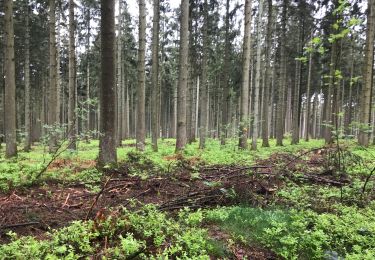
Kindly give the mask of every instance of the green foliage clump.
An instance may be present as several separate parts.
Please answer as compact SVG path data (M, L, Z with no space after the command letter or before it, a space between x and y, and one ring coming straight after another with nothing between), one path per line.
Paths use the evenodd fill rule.
M205 217L206 221L217 223L232 234L235 238L248 243L257 243L271 249L280 256L286 259L325 259L327 255L332 254L351 259L370 259L375 253L375 212L373 208L360 209L356 207L337 206L335 213L324 213L320 214L310 210L296 210L248 208L242 207L221 208L205 211ZM361 258L354 258L359 255L367 257Z
M100 217L92 221L77 221L66 227L48 233L48 239L41 241L32 237L18 237L14 233L9 233L12 239L10 243L0 246L0 259L80 259L100 254L107 259L122 259L133 256L137 256L142 259L209 259L208 253L211 249L211 243L208 242L207 231L199 226L203 219L202 211L192 212L185 210L181 211L176 220L159 211L152 205L147 205L137 212L132 212L124 208L117 216ZM109 248L102 248L104 241L109 244Z

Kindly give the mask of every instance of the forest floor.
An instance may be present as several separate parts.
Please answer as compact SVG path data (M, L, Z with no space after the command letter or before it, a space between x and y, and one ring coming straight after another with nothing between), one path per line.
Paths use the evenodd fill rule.
M324 146L322 141L303 142L295 146L287 145L283 147L261 148L257 152L236 150L235 139L222 148L216 140L209 140L206 151L200 151L196 144L188 145L183 154L174 155L174 139L160 141L160 149L155 154L149 146L143 154L134 150L133 141L126 141L118 151L120 162L117 167L106 167L103 172L96 169L97 142L81 143L78 152L65 151L56 159L45 153L43 146L35 146L32 153L21 153L17 159L8 160L0 158L0 244L0 259L37 259L49 257L53 259L76 259L90 257L95 259L168 258L203 259L212 258L247 259L321 259L340 256L349 259L373 259L375 255L375 220L374 185L375 147L364 149L349 141L341 141L339 145Z

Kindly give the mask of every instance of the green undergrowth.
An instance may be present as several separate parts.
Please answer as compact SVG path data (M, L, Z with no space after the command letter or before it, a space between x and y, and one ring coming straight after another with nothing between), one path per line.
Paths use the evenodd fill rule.
M140 211L134 212L123 209L116 214L112 214L107 216L101 215L93 221L77 221L64 228L49 232L46 239L40 240L33 237L18 237L13 233L7 234L12 238L12 242L0 246L0 259L90 259L93 255L103 259L124 259L138 257L138 259L208 259L215 247L208 239L207 230L201 227L203 216L202 211L191 212L187 210L181 210L175 218L159 211L153 205L146 205Z
M134 212L123 209L118 213L105 216L99 216L93 221L77 221L64 228L50 231L43 240L32 237L19 237L14 233L7 234L13 239L10 243L0 246L0 259L88 259L93 256L99 256L103 259L125 259L137 256L141 259L207 259L211 256L225 258L230 256L228 247L236 243L246 245L268 248L284 259L375 259L375 202L366 208L350 207L337 204L331 213L318 213L311 210L301 210L276 207L263 209L243 206L224 207L208 210L200 210L193 212L186 209L173 216L159 211L153 205L146 205L140 211ZM223 241L214 240L208 236L208 229L215 225L231 236Z
M373 202L374 176L369 180L364 190L364 184L375 164L375 146L365 148L357 146L351 141L344 141L339 145L348 147L348 151L359 158L359 163L345 169L351 180L351 184L342 187L285 181L282 187L274 195L269 206L262 208L245 206L221 207L215 209L194 211L183 210L173 216L159 211L152 205L148 205L136 212L123 209L98 217L93 221L79 221L61 229L49 231L44 240L33 237L19 237L13 233L8 234L13 238L10 243L0 246L0 259L85 259L94 256L104 259L124 259L136 256L145 259L208 259L213 256L219 258L231 258L230 249L232 244L251 245L267 248L285 259L375 259L375 203ZM130 174L146 178L150 175L161 172L172 173L174 167L180 163L181 158L189 162L208 164L254 164L257 159L265 159L276 153L291 153L295 155L325 145L321 139L293 146L276 147L273 140L270 148L261 148L257 151L237 150L237 140L229 140L225 146L220 146L219 140L208 140L207 147L204 151L198 149L198 143L189 144L181 155L176 156L174 152L175 140L166 139L159 142L159 152L153 152L149 142L144 153L135 152L134 140L128 140L118 149L119 167L126 166ZM97 191L104 175L93 166L81 167L95 161L98 151L98 142L93 140L89 144L80 142L78 152L65 151L58 159L62 165L56 165L46 172L39 181L54 180L64 183L77 182L85 183L92 191ZM2 153L0 159L0 191L6 191L18 186L27 186L35 183L37 174L51 157L40 146L36 146L31 153L21 152L18 158L6 160ZM214 226L231 236L220 242L209 237L209 228Z
M17 158L9 159L4 159L4 149L0 149L0 191L8 191L15 187L26 186L47 180L56 180L62 182L77 181L90 182L93 178L86 179L87 176L94 171L96 177L95 180L98 181L98 175L93 169L81 169L81 165L91 161L93 162L97 159L99 141L93 140L88 143L84 142L79 142L77 151L66 150L57 157L55 161L64 162L59 166L53 167L45 172L37 179L38 174L50 161L52 157L48 152L48 148L37 144L32 147L32 151L27 153L20 150ZM164 139L159 141L159 149L157 153L153 151L149 140L147 140L146 148L140 157L143 163L153 167L155 171L170 173L172 169L178 165L178 161L181 157L187 160L194 160L202 164L253 164L255 160L260 158L264 159L277 152L289 152L294 153L302 149L309 149L323 146L323 140L315 140L308 142L303 142L297 145L286 145L282 147L275 147L275 140L271 140L271 147L262 149L260 140L258 151L243 150L239 150L237 146L238 142L237 139L228 140L226 145L221 146L219 140L208 139L206 149L200 150L198 146L198 142L188 144L180 157L175 155L175 139ZM129 154L133 154L137 153L134 146L135 140L126 140L121 147L117 149L119 164L126 164L129 159ZM132 167L130 173L147 175L150 171L136 169L136 167Z
M207 221L218 225L231 234L234 239L245 244L254 243L264 246L271 249L281 257L287 259L375 259L375 204L364 209L336 205L334 213L317 213L311 210L281 209L267 209L243 207L220 208L212 210L208 210L205 214Z

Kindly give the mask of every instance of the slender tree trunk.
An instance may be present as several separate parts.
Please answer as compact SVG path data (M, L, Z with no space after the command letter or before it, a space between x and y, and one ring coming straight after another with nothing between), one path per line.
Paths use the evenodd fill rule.
M265 63L265 71L263 97L263 108L262 115L263 119L262 124L262 147L269 147L269 111L270 99L269 95L270 95L269 90L271 74L270 66L272 35L273 11L272 0L268 0L268 12L267 31L266 40Z
M248 111L249 99L249 75L250 69L251 47L251 0L245 0L245 21L243 51L243 63L241 95L241 106L240 117L239 134L240 132L239 141L239 148L243 149L247 148L248 125L249 115Z
M5 108L4 105L5 100L4 99L5 84L4 73L4 63L2 62L0 63L1 69L1 77L0 84L1 82L0 95L0 151L2 147L2 144L4 141L5 132L4 125L5 112L4 111ZM2 59L0 60L5 60L1 52L0 54Z
M62 123L61 118L61 86L60 67L61 60L60 53L60 18L62 11L61 5L58 13L57 22L57 33L56 56L56 119L59 125Z
M76 100L76 70L75 65L76 61L75 54L75 38L74 31L75 33L74 6L74 0L69 0L69 79L68 86L69 84L68 90L69 94L68 105L68 135L70 144L69 145L69 149L75 150L77 149L76 144L76 120L75 116Z
M230 41L229 36L230 18L229 16L230 0L226 0L226 5L225 28L225 44L224 57L223 80L222 84L223 94L222 106L221 129L221 135L220 137L221 141L221 145L225 145L228 135L229 111L230 102L229 85L228 83L229 79L230 51Z
M176 138L177 126L177 95L178 81L176 80L174 85L173 88L173 92L172 96L173 104L171 126L171 136L172 138Z
M192 122L191 118L192 106L192 91L194 83L193 66L194 66L193 61L193 57L190 57L189 66L188 80L186 98L186 135L187 143L190 144L191 142L191 132ZM192 36L189 42L190 42L191 45L192 40ZM190 47L191 51L192 47ZM191 53L188 54L191 55Z
M56 46L56 34L55 25L56 21L55 16L55 0L49 0L49 14L50 18L49 25L49 61L50 65L49 70L49 82L50 86L49 89L48 124L50 128L49 137L49 152L53 153L56 149L57 141L56 126L57 128L57 111L56 107L57 101L57 62L56 53L57 55Z
M208 96L207 94L208 88L207 67L208 53L207 53L209 41L208 36L208 7L207 0L204 0L204 13L203 36L203 45L202 68L202 86L200 98L201 115L200 118L200 137L199 148L204 150L206 140L208 124L207 120L209 115L208 110Z
M114 17L115 13L115 4L114 0L101 0L101 39L106 39L101 42L101 76L100 99L100 110L101 132L102 134L100 138L99 149L99 164L104 166L104 165L117 162L116 147L116 126L115 107L116 103L115 68L115 30L114 32L115 21Z
M181 20L180 27L181 25L180 34L180 48L179 73L177 95L177 129L176 148L176 152L180 151L185 147L187 139L186 136L186 95L188 75L188 63L189 41L189 0L181 0Z
M5 127L6 149L6 158L17 156L16 131L16 95L15 74L14 51L14 42L13 7L13 0L4 0L5 14L4 18L5 36Z
M198 136L198 131L200 131L199 126L199 111L200 107L201 107L199 103L200 103L200 98L201 100L200 93L200 80L201 80L199 76L197 77L196 88L196 101L195 114L195 136Z
M358 140L359 144L367 147L369 144L369 133L371 117L371 105L373 76L374 56L374 49L375 27L375 0L368 0L367 21L366 39L365 52L365 60L363 70L363 88L361 97L360 108L360 121L361 125L359 133Z
M30 99L30 94L31 96L30 89L30 38L29 15L29 3L30 2L26 1L26 8L25 12L26 16L26 22L25 27L26 25L25 47L25 71L24 75L25 79L25 143L24 150L25 152L29 152L31 147L31 122Z
M118 12L119 12L117 20L117 29L118 33L117 40L117 75L116 80L117 78L116 91L116 105L117 103L116 112L116 120L117 124L116 137L117 146L121 147L122 143L122 107L123 109L122 100L123 83L122 70L123 63L122 58L122 30L121 26L123 22L122 19L122 5L121 0L118 0Z
M351 59L350 76L349 89L347 105L347 109L345 115L345 125L344 127L345 131L345 135L351 135L352 133L351 121L352 119L352 113L353 95L352 90L354 82L353 83L354 65L354 54L353 45L351 45Z
M152 113L151 117L152 141L153 150L156 152L158 151L159 124L159 113L158 115L159 107L160 94L159 89L159 39L160 15L160 0L154 0L153 3L154 12L153 19L153 25L152 48L152 95L151 99Z
M333 90L335 82L336 60L337 52L337 42L332 42L331 54L330 71L329 76L329 80L328 87L327 96L325 96L326 107L325 112L325 121L324 132L325 142L328 144L332 143L332 137L333 117L332 98Z
M41 127L40 135L43 136L45 135L45 126L47 121L46 120L46 115L45 117L46 109L46 105L45 107L47 92L46 94L47 89L46 84L46 80L44 75L42 75L42 88L41 103L40 120L40 129Z
M138 61L138 78L137 101L137 120L136 139L137 149L140 151L144 151L145 147L145 137L146 133L145 118L145 59L146 37L146 5L145 0L139 0L139 38Z
M312 56L312 52L311 50L309 54L309 58L308 77L307 82L306 99L307 105L305 113L305 140L306 142L309 141L310 122L310 118L311 102L311 97L310 93L311 87L312 67L312 63L313 61Z
M300 116L301 104L300 99L301 77L301 73L302 65L300 60L296 60L296 69L295 82L293 91L292 108L291 107L292 113L292 140L291 144L298 144L299 142L300 130L300 126L299 128L300 123L299 121L301 117ZM302 55L303 27L300 23L299 27L299 33L297 47L297 55ZM300 22L301 22L302 18L301 17Z
M86 108L87 112L86 117L86 131L90 131L91 129L91 103L90 105L91 100L90 96L91 96L90 76L90 59L87 59L86 72L86 92L87 96L86 103ZM90 42L91 32L90 34L91 28L90 22L91 16L90 10L91 9L87 8L87 25L86 52L89 57L90 55ZM89 141L88 137L86 141Z
M280 45L280 85L277 92L278 96L277 105L276 132L277 146L283 146L284 129L285 109L285 104L284 99L286 88L287 83L286 72L286 28L287 12L288 0L284 0L282 10L281 30Z
M262 53L261 42L262 24L263 8L264 2L265 1L261 0L259 2L258 19L257 24L258 22L257 29L258 27L257 36L257 51L256 56L257 56L255 85L254 98L254 117L253 128L252 143L252 147L251 145L252 150L257 150L258 129L260 124L260 118L259 101L260 97L259 92L260 92L261 76L261 51Z

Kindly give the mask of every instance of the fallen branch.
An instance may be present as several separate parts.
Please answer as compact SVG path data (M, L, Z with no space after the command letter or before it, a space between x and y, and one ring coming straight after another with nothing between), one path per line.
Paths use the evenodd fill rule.
M39 222L28 222L24 223L21 223L13 224L2 226L0 226L0 230L8 229L13 228L28 226L37 225L41 223Z
M367 177L363 186L362 192L362 196L366 190L367 185L369 181L375 172L375 166Z
M96 204L98 202L99 198L105 190L113 175L111 175L107 180L101 189L97 194L93 201L93 202L90 207L86 215L85 220L89 220L88 219L91 213L93 208Z

